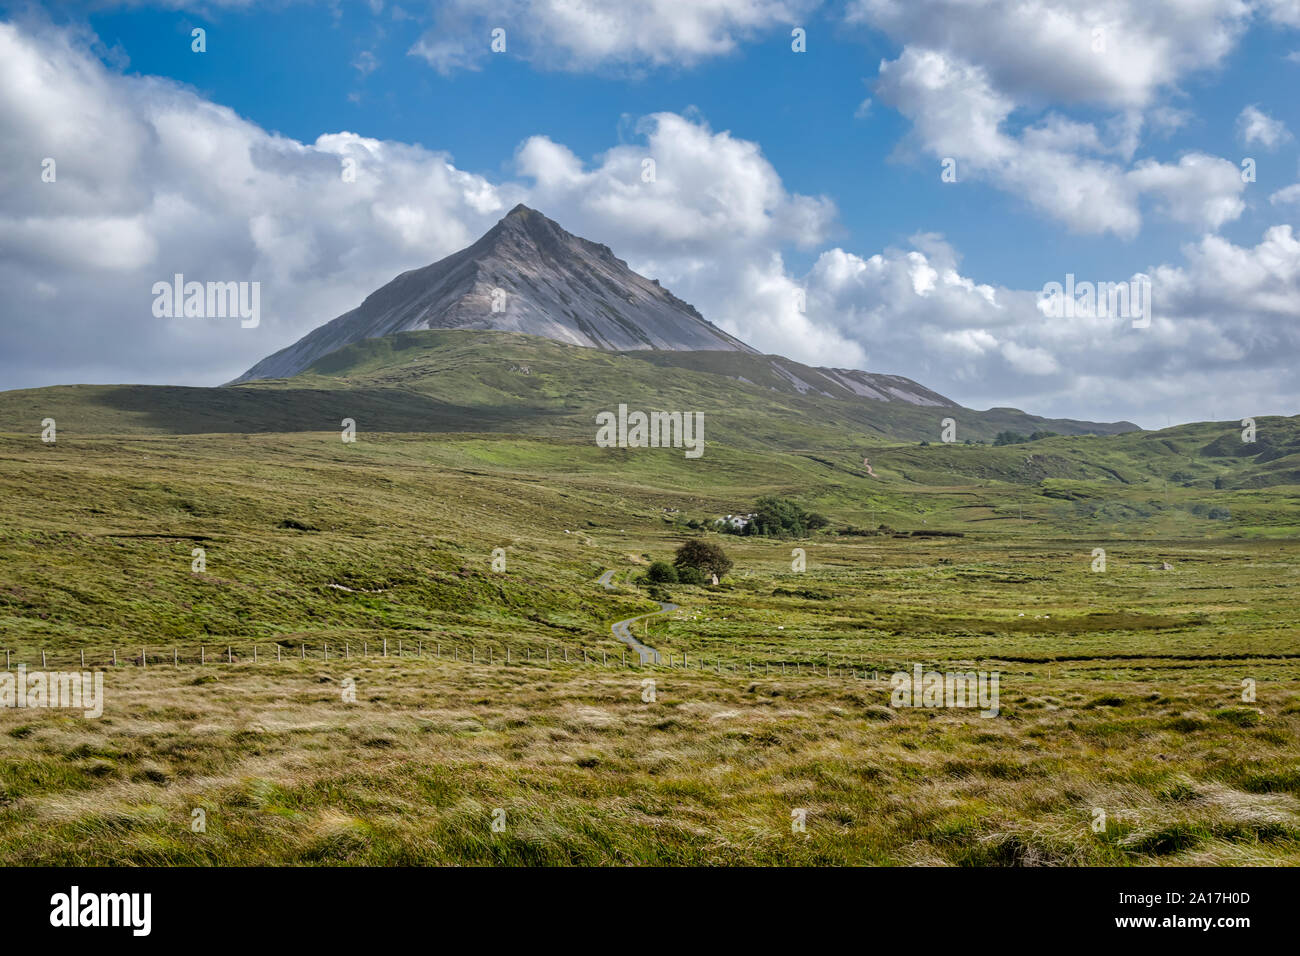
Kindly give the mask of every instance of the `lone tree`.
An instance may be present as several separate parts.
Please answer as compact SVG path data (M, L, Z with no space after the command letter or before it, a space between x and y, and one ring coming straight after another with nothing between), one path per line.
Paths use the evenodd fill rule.
M720 546L703 540L694 538L688 540L679 547L674 558L674 564L680 572L682 568L693 568L706 575L716 575L720 578L732 568L733 563L726 555Z

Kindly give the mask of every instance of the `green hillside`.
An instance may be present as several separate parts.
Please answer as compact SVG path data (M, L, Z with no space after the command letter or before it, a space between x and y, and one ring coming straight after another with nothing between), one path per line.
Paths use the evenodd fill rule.
M683 473L686 486L718 487L714 467L758 455L746 480L763 480L777 460L781 469L812 469L805 479L815 495L833 495L841 487L850 498L887 498L901 487L939 488L970 483L1033 486L1042 507L1068 505L1071 515L1133 514L1182 504L1208 512L1224 491L1273 488L1300 484L1300 418L1260 417L1254 443L1243 442L1238 422L1200 423L1147 433L1124 423L1100 424L1036 417L1011 409L972 410L880 401L851 395L816 370L780 358L735 352L611 352L569 346L536 337L494 332L422 331L369 340L340 349L294 379L262 381L224 388L156 386L67 386L0 392L0 434L37 435L42 419L53 417L62 442L93 435L250 434L338 431L348 417L360 433L487 435L546 440L517 446L576 467L611 471L666 466L672 455L636 456L628 450L594 448L596 414L627 404L631 409L703 412L708 454ZM840 390L841 395L805 394L778 367L806 382ZM993 440L1007 432L1048 437L999 446ZM939 441L946 417L955 420L957 442ZM869 478L864 457L879 480Z
M295 380L214 389L78 386L0 393L0 645L16 665L106 669L105 718L85 721L61 711L0 709L0 863L283 863L1292 864L1300 860L1300 618L1290 588L1300 554L1300 418L1259 418L1253 444L1235 422L989 445L999 431L1064 430L1010 411L970 412L787 392L731 378L742 355L709 372L699 356L617 355L494 333L410 333L340 351ZM736 564L718 585L667 585L678 610L638 623L635 634L669 662L647 671L625 665L610 623L657 610L642 573L693 536L721 545ZM1001 714L893 708L888 674L915 664L1001 673ZM675 449L597 448L593 415L617 404L705 412L707 450L696 460ZM760 495L783 495L829 519L817 532L791 541L708 531L717 516L751 510ZM790 807L809 808L808 839L790 840ZM510 814L511 831L493 839L485 821L496 806ZM938 416L957 418L961 443L937 442ZM193 808L207 808L209 834L188 830ZM57 418L57 442L40 441L44 417ZM344 417L357 420L356 443L340 440ZM659 683L656 704L640 697L648 675ZM340 685L355 681L356 704L341 703Z
M495 332L421 331L368 340L336 351L294 379L257 381L218 389L151 386L73 386L0 392L0 431L26 432L50 416L71 433L154 434L327 430L347 416L371 432L510 431L534 436L584 438L593 435L595 413L625 403L634 408L704 412L707 438L736 447L825 446L851 437L939 441L944 417L956 418L959 438L991 441L1001 430L1111 433L1135 428L1125 422L1106 425L1040 418L1011 409L976 411L859 398L812 369L779 357L730 352L610 352L565 345L537 337ZM832 394L804 394L776 367L794 371L801 381L819 383Z

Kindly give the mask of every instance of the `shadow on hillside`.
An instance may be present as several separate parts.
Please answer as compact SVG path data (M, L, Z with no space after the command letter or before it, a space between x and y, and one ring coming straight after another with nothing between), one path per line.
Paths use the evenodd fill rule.
M242 387L121 386L107 389L93 400L103 407L145 417L131 423L178 434L319 431L340 429L343 418L354 418L358 429L373 432L506 432L535 430L538 425L562 419L567 413L520 406L463 406L446 403L418 393L397 389L317 389Z

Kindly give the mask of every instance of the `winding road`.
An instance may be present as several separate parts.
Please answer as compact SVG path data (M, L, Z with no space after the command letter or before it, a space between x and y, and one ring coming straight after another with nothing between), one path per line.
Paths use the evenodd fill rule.
M637 640L632 631L631 626L638 621L663 613L669 613L678 609L678 605L671 603L657 602L661 610L637 616L616 622L611 625L611 631L614 637L638 652L642 664L652 663L659 664L661 660L659 652ZM612 590L614 586L612 582L614 570L609 570L602 574L597 580L605 589Z

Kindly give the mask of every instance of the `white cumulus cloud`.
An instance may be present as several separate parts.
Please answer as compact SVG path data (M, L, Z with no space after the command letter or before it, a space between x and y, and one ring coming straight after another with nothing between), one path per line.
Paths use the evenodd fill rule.
M1269 116L1253 104L1243 109L1237 120L1237 134L1242 143L1248 146L1259 145L1271 151L1292 138L1284 123Z
M913 136L925 152L941 162L952 160L959 184L966 179L991 183L1081 233L1108 233L1131 238L1141 228L1144 196L1167 217L1202 228L1215 228L1241 214L1244 184L1232 162L1202 154L1187 154L1175 164L1146 160L1132 167L1105 154L1127 155L1132 147L1124 140L1108 143L1104 133L1093 125L1052 115L1016 134L1005 128L1017 104L992 86L987 69L955 60L940 51L907 47L897 60L882 63L877 88L880 97L913 121Z
M543 67L577 71L608 67L637 69L694 65L706 59L732 53L740 43L779 27L788 31L819 3L815 0L644 0L635 4L619 0L497 0L449 0L436 7L435 23L409 50L443 74L481 67L492 51L492 31L504 30L504 55L520 56Z

